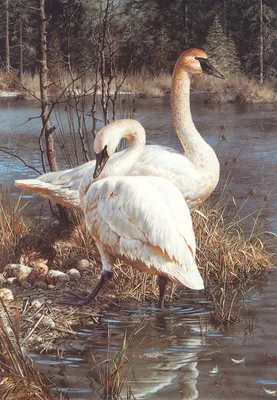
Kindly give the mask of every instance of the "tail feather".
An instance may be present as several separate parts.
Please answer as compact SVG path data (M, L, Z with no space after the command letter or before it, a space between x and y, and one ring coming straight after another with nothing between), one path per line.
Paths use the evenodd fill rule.
M28 179L26 180L16 180L15 185L24 190L27 190L36 193L45 198L54 201L59 204L63 205L67 207L80 210L79 194L77 190L72 190L62 186L63 185L55 185L48 183L43 182L37 179Z

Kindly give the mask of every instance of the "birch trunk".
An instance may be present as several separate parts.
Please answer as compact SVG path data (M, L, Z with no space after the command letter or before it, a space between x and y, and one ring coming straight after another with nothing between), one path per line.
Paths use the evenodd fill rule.
M10 48L9 29L9 0L6 0L5 3L5 13L6 17L5 35L6 53L6 68L8 73L9 73L11 68L10 61Z
M264 80L264 58L263 60L264 54L264 45L263 26L263 0L260 0L260 84L263 84Z
M43 127L42 130L42 134L44 130L44 132L46 147L46 152L47 158L49 165L51 171L57 171L57 166L56 157L54 147L53 132L55 128L50 126L49 115L49 96L48 91L49 85L48 78L47 55L47 39L46 28L47 22L45 12L45 0L39 0L40 20L40 84L41 106L41 118Z

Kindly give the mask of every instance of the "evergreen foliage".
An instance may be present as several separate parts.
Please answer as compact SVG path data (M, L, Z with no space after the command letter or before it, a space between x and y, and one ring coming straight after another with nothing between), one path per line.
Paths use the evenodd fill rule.
M265 78L275 77L277 66L277 0L271 0L180 0L170 1L164 0L110 0L111 4L107 18L108 36L113 44L116 55L116 67L119 72L130 71L134 73L146 68L150 73L155 74L165 71L170 72L179 54L188 47L205 47L209 56L214 59L223 72L233 74L243 70L251 76L259 76L261 53L263 57ZM70 62L72 69L81 73L89 68L98 69L95 62L99 51L103 25L103 12L108 0L46 0L46 12L47 16L49 65L51 73L55 74L57 70L61 71ZM19 71L21 62L25 72L35 72L38 64L39 46L37 0L9 0L9 32L11 65L15 72ZM0 0L0 58L4 68L6 61L6 8L7 0ZM263 7L263 48L261 52L261 22L259 9L261 2ZM111 52L107 39L105 55Z
M216 14L214 21L209 30L206 38L206 42L204 48L207 53L209 57L213 62L216 67L225 75L240 74L241 70L241 66L238 54L237 53L236 46L233 40L225 35L218 16Z

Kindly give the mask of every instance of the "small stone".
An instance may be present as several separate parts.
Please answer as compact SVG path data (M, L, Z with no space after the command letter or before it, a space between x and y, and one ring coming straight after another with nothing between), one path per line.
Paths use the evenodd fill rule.
M56 270L50 270L47 275L46 277L46 281L48 284L49 285L55 285L58 283L62 283L69 282L69 278L68 275L60 271Z
M18 278L16 277L11 277L7 279L6 282L8 285L13 285L18 283Z
M0 298L4 299L2 300L5 301L10 301L14 300L13 294L11 290L7 288L3 288L1 289L0 290Z
M89 260L88 260L84 258L79 258L78 260L78 257L74 263L72 263L72 267L73 265L75 270L75 267L77 270L81 272L88 268L90 265L90 264Z
M31 306L36 309L42 308L41 307L43 303L39 300L37 299L38 300L34 300L31 302Z
M5 277L4 277L3 273L0 273L0 287L1 289L6 281Z
M37 281L39 282L35 282L33 286L36 288L43 289L41 290L46 290L48 287L46 282L42 281Z
M53 285L49 285L46 287L50 290L52 290L56 287Z
M55 328L55 323L50 317L46 316L44 316L41 321L39 325L44 328L49 327L51 329Z
M33 269L29 267L22 264L7 264L4 269L3 274L5 278L16 277L17 277L19 281L22 281L26 279L31 272L32 270Z
M30 287L32 287L30 283L26 281L23 281L21 284L21 286L22 288L28 290L32 288Z
M71 269L67 272L68 278L69 276L70 281L76 281L80 279L81 278L81 274L80 274L79 270L73 268Z

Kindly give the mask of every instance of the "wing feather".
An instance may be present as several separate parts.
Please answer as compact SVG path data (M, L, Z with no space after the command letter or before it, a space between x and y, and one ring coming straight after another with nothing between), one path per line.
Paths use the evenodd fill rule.
M179 190L172 184L163 178L149 177L111 177L100 180L92 185L85 196L81 199L88 227L97 230L99 239L103 246L108 246L111 252L115 251L114 255L124 257L130 260L139 262L151 269L155 268L157 272L169 276L191 288L203 288L203 282L194 260L195 250L195 242L189 210ZM95 204L97 204L97 211L94 215L96 222L92 222L91 204L95 210Z

